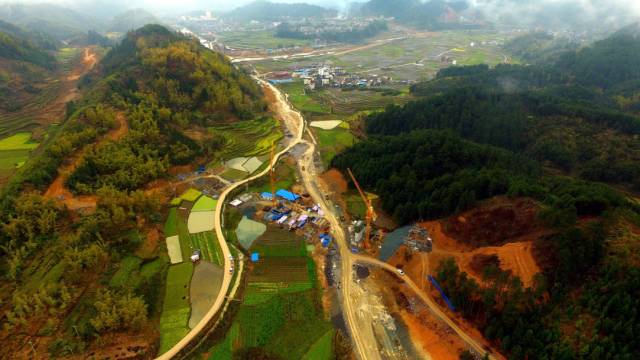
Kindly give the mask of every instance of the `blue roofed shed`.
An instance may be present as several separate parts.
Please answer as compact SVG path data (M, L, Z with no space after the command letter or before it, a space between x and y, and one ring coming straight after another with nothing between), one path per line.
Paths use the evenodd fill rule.
M258 262L259 260L259 253L256 252L251 254L251 261L254 262Z
M263 199L268 200L272 200L273 198L272 193L268 192L265 192L261 193L262 200Z
M289 201L295 201L299 199L301 197L289 191L282 189L281 189L276 192L276 195Z

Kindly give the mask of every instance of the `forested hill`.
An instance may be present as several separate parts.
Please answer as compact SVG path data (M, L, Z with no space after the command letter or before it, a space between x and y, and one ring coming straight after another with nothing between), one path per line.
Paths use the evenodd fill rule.
M637 140L640 131L640 37L626 29L609 38L581 50L567 53L550 65L523 66L517 65L500 65L491 69L486 66L454 67L441 71L434 80L414 85L412 92L425 98L400 107L390 107L384 112L370 116L366 121L368 133L381 135L398 134L418 129L451 129L463 137L474 141L502 147L529 156L566 173L587 179L621 185L640 192L640 144Z
M335 17L338 11L332 9L328 9L320 6L303 3L297 3L291 4L272 2L264 0L258 0L248 4L237 8L224 15L227 18L242 21L280 21L292 18L312 18Z
M58 40L66 40L86 34L90 30L104 30L104 24L100 21L92 17L65 7L49 3L40 3L22 4L19 2L8 3L0 4L0 19L21 26L30 30L44 33Z
M0 20L0 58L27 62L44 68L51 69L55 67L55 58L49 54L46 50L54 50L56 47L56 42L45 35L40 33L30 33L23 30L18 27Z
M333 158L332 165L344 172L349 167L364 188L380 196L382 208L401 223L454 216L486 199L501 195L513 198L526 197L539 204L538 218L550 232L533 240L533 255L541 269L531 288L525 288L520 280L510 272L491 266L482 268L482 281L477 281L459 269L454 259L444 261L435 271L438 280L459 312L510 359L640 359L640 206L632 192L640 192L640 122L638 118L640 87L636 83L640 52L628 50L638 46L635 35L622 32L575 53L566 54L549 66L456 67L441 71L435 80L414 86L413 92L425 98L401 107L394 106L365 118L367 135L362 141ZM512 221L500 215L491 219L497 223ZM598 71L610 75L605 78L588 75Z
M18 171L0 193L0 308L0 358L11 358L36 351L40 357L108 357L128 351L131 356L152 357L157 351L162 305L168 262L164 248L157 243L163 211L163 191L142 191L142 187L155 179L165 177L170 166L215 160L226 139L210 125L231 123L262 115L265 108L260 90L248 76L233 67L224 57L201 46L197 39L187 38L155 24L132 32L104 57L91 76L83 79L83 95L80 101L68 104L67 118L60 118L59 131L50 133L50 139ZM80 198L82 203L80 208L73 206ZM62 188L64 195L57 195Z
M122 43L108 53L99 65L98 80L93 81L87 100L107 103L126 113L132 131L119 142L87 154L84 160L68 180L68 185L77 192L93 192L102 186L110 186L123 190L132 190L163 174L170 165L188 163L198 156L210 155L223 145L205 129L213 124L251 118L265 109L260 90L252 79L238 70L222 55L202 47L196 39L188 38L157 25L149 25L129 33ZM200 141L193 140L183 135L186 129L203 133Z

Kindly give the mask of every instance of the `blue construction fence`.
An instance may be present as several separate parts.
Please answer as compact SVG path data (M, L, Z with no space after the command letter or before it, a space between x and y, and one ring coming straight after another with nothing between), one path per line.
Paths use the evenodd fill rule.
M427 277L428 279L439 292L442 298L445 302L449 309L455 312L456 310L455 306L453 305L437 281L433 276L429 275Z

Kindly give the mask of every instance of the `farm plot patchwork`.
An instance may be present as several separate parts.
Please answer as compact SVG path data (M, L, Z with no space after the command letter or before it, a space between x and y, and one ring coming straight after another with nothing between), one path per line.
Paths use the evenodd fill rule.
M248 284L244 294L243 302L230 329L219 344L210 349L210 359L231 359L236 350L258 347L283 359L300 360L310 351L313 360L316 353L322 355L317 359L325 359L324 354L328 352L330 359L332 355L332 337L326 334L331 331L331 324L326 320L319 304L315 263L308 256L304 241L293 233L269 224L266 232L255 241L249 252L260 252L260 260L249 269Z

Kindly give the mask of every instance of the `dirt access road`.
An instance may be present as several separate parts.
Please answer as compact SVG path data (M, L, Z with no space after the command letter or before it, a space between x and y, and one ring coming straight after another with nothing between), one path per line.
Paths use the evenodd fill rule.
M69 210L95 209L97 200L97 197L93 195L75 195L65 187L65 183L70 174L75 170L82 160L86 151L93 145L88 145L76 152L71 159L70 163L58 169L58 175L44 194L45 198L53 199L58 202L64 204ZM98 147L107 141L115 141L126 135L129 129L126 117L121 113L117 113L116 116L118 127L108 132L96 145Z
M486 351L482 345L470 336L463 330L441 310L435 302L431 299L429 295L424 292L406 275L400 275L395 267L387 263L368 256L358 255L353 255L353 261L356 262L376 266L387 270L395 275L401 280L428 306L432 313L453 330L475 353L483 357L487 355L489 359L497 359Z
M316 57L325 56L338 56L350 53L369 49L388 44L395 41L407 39L406 35L405 37L400 37L384 39L379 39L364 45L340 47L336 48L317 50L307 52L303 52L291 54L279 55L260 57L252 57L230 58L232 63L256 62L270 60L287 60Z
M57 97L45 105L41 109L35 117L36 121L43 126L47 126L53 123L61 121L66 116L66 106L67 102L77 100L81 94L77 86L78 80L94 68L98 61L97 56L93 47L85 47L82 52L82 56L80 61L66 77L60 79L61 83Z

